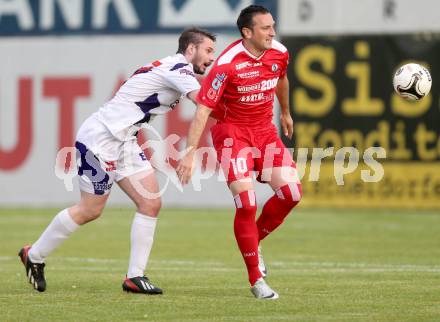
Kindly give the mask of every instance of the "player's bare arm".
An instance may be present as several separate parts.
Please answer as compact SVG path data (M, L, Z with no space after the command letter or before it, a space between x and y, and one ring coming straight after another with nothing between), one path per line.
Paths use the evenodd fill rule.
M276 91L276 95L279 101L281 107L280 120L281 125L283 133L286 137L292 138L293 132L293 120L290 113L289 96L289 82L287 74L280 78L277 84Z
M191 100L196 106L197 104L196 98L199 92L199 90L195 90L193 91L192 91L187 94L187 98Z
M191 123L188 135L187 144L187 152L185 156L181 159L176 170L179 179L182 184L187 184L189 181L192 175L194 159L195 152L200 140L202 134L212 109L209 108L201 104L198 104L197 110L195 115Z

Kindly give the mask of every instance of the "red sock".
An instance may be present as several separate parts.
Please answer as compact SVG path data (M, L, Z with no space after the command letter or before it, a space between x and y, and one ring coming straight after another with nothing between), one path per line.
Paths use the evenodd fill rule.
M261 241L281 224L289 213L300 201L302 193L300 184L294 184L290 185L285 185L276 190L274 195L264 205L262 212L257 221L257 224L259 236L259 241Z
M262 276L258 268L258 231L255 219L257 208L256 203L255 192L252 190L242 192L234 197L234 199L236 206L236 212L234 222L234 230L236 241L241 252L248 271L249 281L251 285L254 285L257 280Z

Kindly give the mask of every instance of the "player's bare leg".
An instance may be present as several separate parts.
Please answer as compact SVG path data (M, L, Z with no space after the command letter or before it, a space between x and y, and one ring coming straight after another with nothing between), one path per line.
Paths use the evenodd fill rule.
M132 199L135 204L137 209L133 221L131 229L131 244L130 257L127 275L122 286L125 291L130 292L148 294L162 294L162 290L152 284L144 274L146 268L153 243L157 217L161 207L161 199L159 193L159 187L153 170L151 169L137 173L118 182L122 190Z
M81 198L79 203L70 208L66 208L58 213L39 238L32 246L26 246L21 249L19 253L20 258L25 267L27 277L29 281L35 289L41 292L45 291L46 287L46 283L44 274L45 260L47 256L51 253L81 225L93 220L99 217L103 209L108 198L108 195L96 195L81 191Z
M110 194L101 195L97 195L81 191L81 198L79 203L72 207L68 209L70 217L79 225L83 225L100 217Z

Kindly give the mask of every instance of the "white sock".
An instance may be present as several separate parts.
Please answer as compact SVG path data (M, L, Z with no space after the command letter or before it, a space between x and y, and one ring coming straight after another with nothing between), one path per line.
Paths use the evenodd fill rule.
M36 242L32 246L29 252L29 257L32 262L37 263L43 263L46 257L55 249L76 230L79 226L69 215L68 209L64 209L57 214L49 225Z
M157 221L157 218L137 213L136 213L133 220L131 230L131 248L129 264L127 275L128 278L139 276L143 276L148 260L153 242L155 229Z

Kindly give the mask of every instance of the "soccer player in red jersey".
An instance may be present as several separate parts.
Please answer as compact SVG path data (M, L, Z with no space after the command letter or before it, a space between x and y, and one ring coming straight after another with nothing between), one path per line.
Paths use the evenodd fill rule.
M301 199L301 186L297 176L296 167L291 155L278 136L276 128L272 122L274 97L277 96L281 107L280 120L283 134L291 139L293 132L293 123L289 106L289 82L286 74L289 57L287 49L275 39L274 20L269 11L262 6L252 5L242 10L236 22L242 37L227 47L218 58L203 84L197 98L198 108L190 127L187 144L189 151L177 166L177 173L183 185L188 183L192 174L195 151L209 115L218 120L211 130L214 146L217 152L217 158L227 179L228 186L234 198L236 209L234 224L235 237L247 268L251 290L256 298L277 299L279 295L267 285L264 279L266 272L258 244L280 225L291 210ZM269 184L275 193L264 205L260 216L256 219L257 206L251 171L256 171L258 181Z

